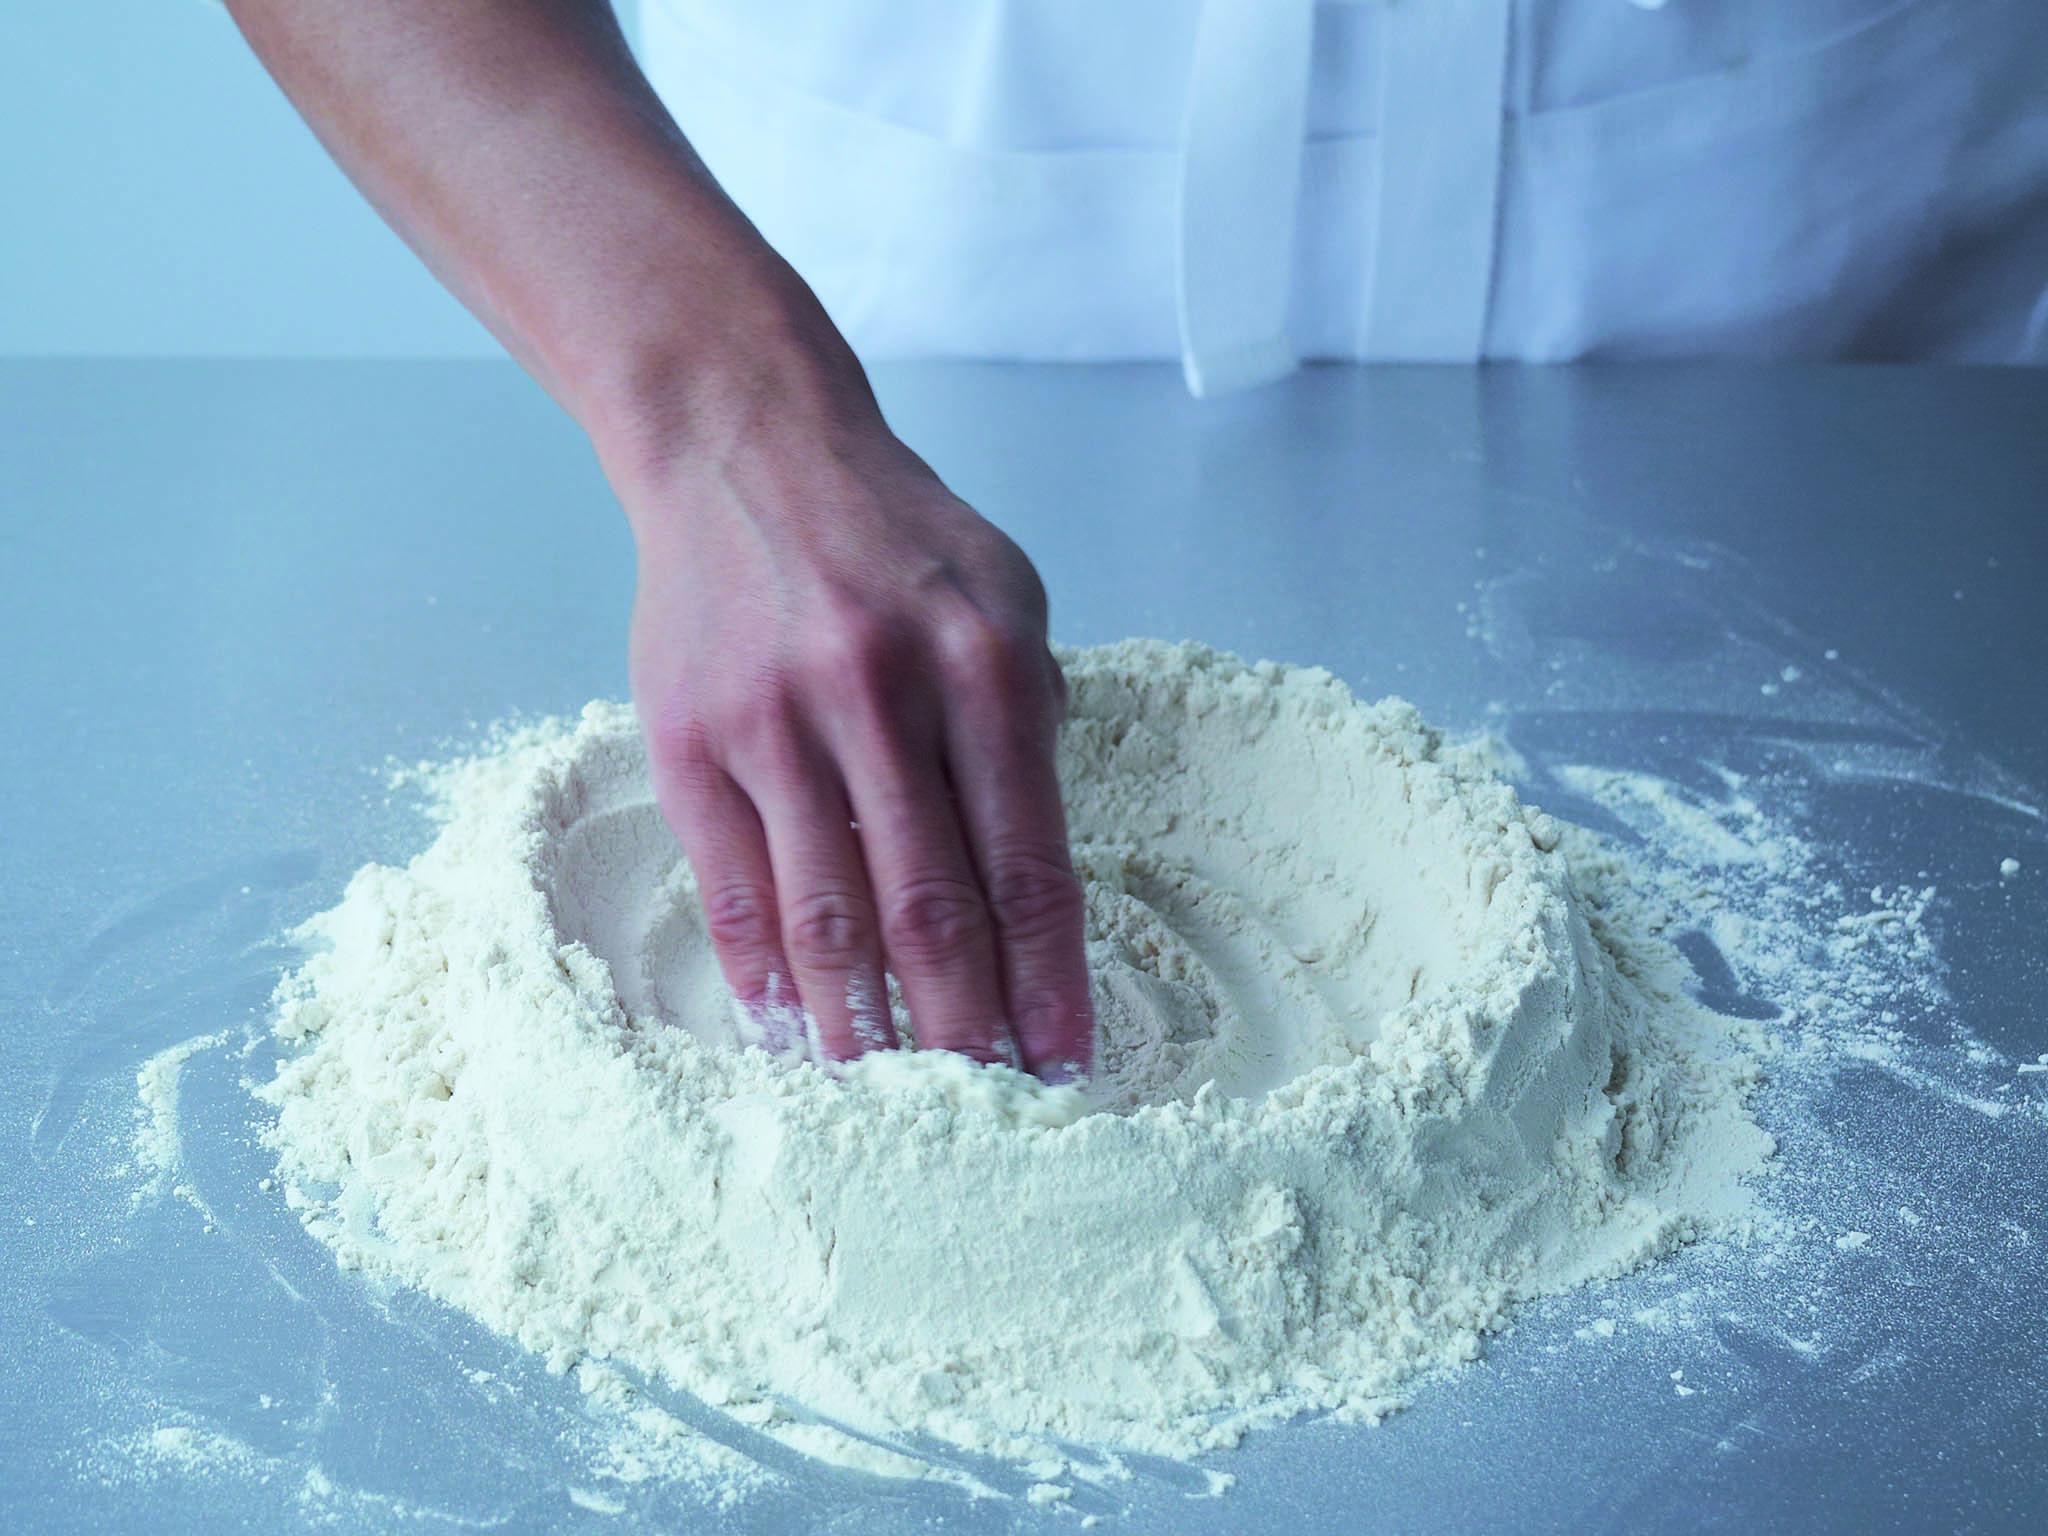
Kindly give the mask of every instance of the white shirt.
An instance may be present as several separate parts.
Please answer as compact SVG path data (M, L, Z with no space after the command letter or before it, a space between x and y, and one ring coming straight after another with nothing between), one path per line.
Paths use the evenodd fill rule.
M1436 0L643 0L641 46L651 79L716 176L805 278L864 357L1181 358L1198 391L1255 382L1306 358L1446 360L1729 355L2048 361L2048 0Z

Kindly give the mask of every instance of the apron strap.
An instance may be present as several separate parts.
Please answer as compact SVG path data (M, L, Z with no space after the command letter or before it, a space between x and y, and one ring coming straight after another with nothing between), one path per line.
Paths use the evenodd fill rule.
M1373 240L1374 264L1361 349L1364 355L1394 360L1471 362L1482 355L1493 275L1511 0L1432 0L1387 5L1382 12L1379 193Z
M1186 112L1179 192L1177 295L1183 369L1189 391L1199 397L1257 385L1283 376L1297 365L1287 326L1293 279L1294 239L1304 140L1315 0L1205 0L1198 25Z

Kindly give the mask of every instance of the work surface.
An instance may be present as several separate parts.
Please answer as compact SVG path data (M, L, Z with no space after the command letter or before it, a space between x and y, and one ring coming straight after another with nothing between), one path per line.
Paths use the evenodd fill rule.
M622 694L632 549L579 435L509 366L21 363L0 366L0 791L0 1527L28 1530L437 1529L1071 1529L1088 1510L1129 1531L2039 1530L2048 1489L2048 1074L2028 1070L2048 1047L2048 688L2048 378L2043 373L1712 369L1314 371L1246 399L1193 403L1168 369L902 368L878 381L897 429L1040 562L1063 642L1153 634L1329 667L1366 693L1401 692L1446 727L1494 730L1525 759L1516 776L1548 807L1597 820L1557 763L1682 777L1708 758L1798 783L1802 829L1845 887L1933 887L1925 918L1943 969L1936 1000L1889 1004L1903 1028L1964 1062L1937 1093L1901 1070L1843 1074L1784 1136L1781 1205L1813 1225L1815 1258L1732 1282L1742 1257L1692 1250L1647 1276L1537 1305L1465 1370L1378 1428L1291 1425L1211 1461L1238 1485L1214 1500L1199 1475L1160 1465L1062 1511L833 1474L770 1456L784 1481L719 1512L673 1486L592 1478L575 1386L455 1314L341 1275L268 1190L241 1076L267 1074L268 1048L195 1057L184 1088L182 1194L150 1188L131 1155L137 1067L189 1036L260 1026L288 924L332 902L358 863L408 856L428 835L388 768L472 742L483 725ZM1678 1332L1637 1325L1674 1293L1720 1297ZM1808 1318L1785 1344L1793 1269Z

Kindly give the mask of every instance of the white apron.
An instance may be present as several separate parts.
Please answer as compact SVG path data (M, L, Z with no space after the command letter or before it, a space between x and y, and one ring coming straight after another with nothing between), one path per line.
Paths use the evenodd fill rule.
M1023 0L642 0L641 54L672 113L736 201L807 280L862 355L1090 360L1179 357L1198 394L1274 378L1301 357L1447 361L1713 355L2048 360L2048 0Z

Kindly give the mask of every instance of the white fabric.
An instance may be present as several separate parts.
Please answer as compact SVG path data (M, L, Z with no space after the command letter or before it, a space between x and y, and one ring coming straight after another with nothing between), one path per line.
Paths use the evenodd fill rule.
M1267 382L1293 370L1294 358L1287 330L1301 148L1304 140L1314 0L1207 0L1196 36L1181 160L1178 244L1178 317L1185 381L1197 397Z
M1480 353L1492 265L1509 27L1510 0L1427 0L1387 6L1382 37L1379 152L1382 170L1374 227L1374 261L1361 353L1396 360L1471 359Z
M1295 1L1199 0L643 0L642 51L657 89L730 192L807 279L864 355L1183 359L1193 380L1227 357L1229 382L1263 376L1293 357L1442 359L1713 355L2048 359L2048 5L2039 0L1677 0L1660 8L1614 0L1381 0L1316 6L1309 59L1285 66ZM1257 45L1202 53L1203 28L1266 15ZM1231 186L1258 187L1240 247L1222 248ZM1298 112L1306 129L1279 149L1270 127Z

